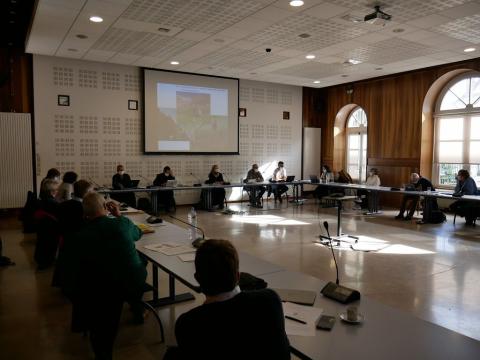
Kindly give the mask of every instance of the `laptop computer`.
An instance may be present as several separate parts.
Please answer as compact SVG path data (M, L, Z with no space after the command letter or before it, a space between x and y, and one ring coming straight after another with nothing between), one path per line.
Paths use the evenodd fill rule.
M168 187L176 187L177 185L177 180L167 180L166 185Z
M290 182L294 181L295 177L296 176L291 175L289 176L287 176L286 181L286 182Z
M319 183L320 181L317 175L311 175L309 176L310 178L311 183Z
M131 188L137 188L139 184L140 180L131 180Z
M316 292L312 291L303 290L285 289L275 289L275 288L271 290L273 290L277 293L283 302L290 302L299 304L312 306L314 304L316 297Z

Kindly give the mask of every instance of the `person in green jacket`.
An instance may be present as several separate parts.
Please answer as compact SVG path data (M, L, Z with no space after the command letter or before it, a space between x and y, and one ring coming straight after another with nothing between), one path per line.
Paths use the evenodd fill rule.
M83 200L83 209L87 222L85 226L73 236L64 250L67 267L66 271L67 275L64 291L72 301L73 307L72 326L78 330L87 330L90 335L90 340L97 360L111 359L113 348L113 343L116 335L124 301L129 303L136 323L143 323L143 307L141 302L147 273L146 268L146 262L140 256L136 250L135 243L142 235L141 231L130 219L121 216L117 203L107 202L101 194L93 192L87 194ZM80 326L75 326L75 318L82 320Z

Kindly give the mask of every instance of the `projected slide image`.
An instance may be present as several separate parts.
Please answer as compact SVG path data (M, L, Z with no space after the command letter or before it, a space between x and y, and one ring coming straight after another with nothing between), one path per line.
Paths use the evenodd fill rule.
M228 130L228 90L224 89L216 89L181 85L158 83L157 103L160 115L159 121L162 123L162 128L167 131L161 133L168 134L168 137L159 136L158 145L158 150L163 151L192 151L203 149L211 143L211 137ZM222 142L226 140L221 138L216 141Z
M145 69L144 74L144 123L145 152L152 153L207 153L238 154L238 79L227 78Z

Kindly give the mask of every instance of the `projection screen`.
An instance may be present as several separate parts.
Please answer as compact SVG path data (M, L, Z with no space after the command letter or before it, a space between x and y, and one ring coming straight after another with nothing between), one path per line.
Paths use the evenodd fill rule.
M149 154L239 154L238 127L238 101L239 83L238 79L156 70L144 69L144 153Z

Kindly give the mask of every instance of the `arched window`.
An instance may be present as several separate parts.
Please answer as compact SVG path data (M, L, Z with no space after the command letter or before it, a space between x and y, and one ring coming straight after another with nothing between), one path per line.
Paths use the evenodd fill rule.
M478 184L480 183L480 76L469 74L456 79L446 86L438 99L435 115L435 138L433 172L434 183L438 186L453 187L456 183L455 177L459 169L467 169Z
M367 145L367 117L365 112L362 108L358 107L353 110L348 119L346 132L347 142L346 163L348 172L354 180L364 181L366 178L366 167L367 163L366 159Z

